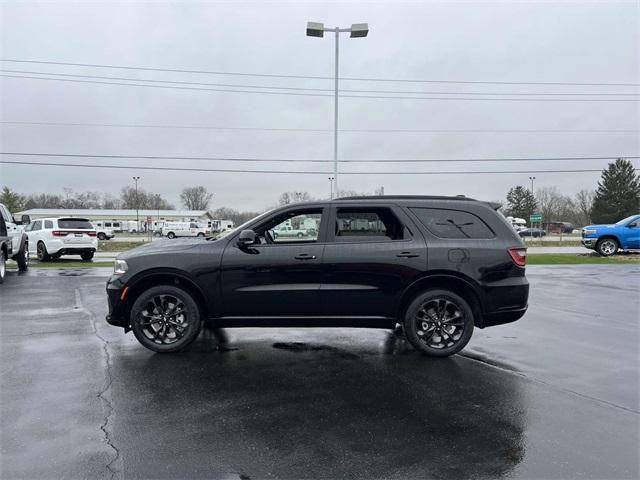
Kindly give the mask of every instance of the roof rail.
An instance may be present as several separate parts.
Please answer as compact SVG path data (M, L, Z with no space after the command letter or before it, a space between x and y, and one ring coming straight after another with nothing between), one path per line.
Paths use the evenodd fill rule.
M462 195L450 196L440 196L418 195L373 195L371 196L358 196L344 197L333 199L333 201L356 200L458 200L475 201L475 199Z

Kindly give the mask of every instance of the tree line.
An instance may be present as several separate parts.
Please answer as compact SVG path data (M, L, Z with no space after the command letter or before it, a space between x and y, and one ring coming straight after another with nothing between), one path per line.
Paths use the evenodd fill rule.
M535 213L542 215L543 221L567 221L578 227L593 223L600 224L609 224L631 215L639 213L640 209L640 178L633 165L629 160L619 158L604 170L595 190L584 189L572 196L563 195L556 187L547 187L538 189L534 192L522 186L517 186L510 189L507 195L503 213L529 221L529 216Z
M505 214L528 220L531 214L541 214L544 221L567 221L578 227L593 223L613 223L629 215L638 214L640 207L640 177L630 161L621 158L610 164L603 172L595 191L584 189L572 196L563 195L557 187L546 187L538 189L535 193L521 185L511 188L507 194L506 203L502 209ZM13 212L36 208L134 209L175 209L173 205L160 194L140 188L124 186L118 196L97 192L76 192L66 187L63 194L40 194L22 195L5 186L0 193L0 202L4 204ZM184 187L180 195L180 200L183 207L189 210L209 210L214 195L203 186ZM261 213L256 211L242 211L227 207L219 207L211 212L214 218L231 220L237 225L243 223ZM278 199L278 206L305 201L322 200L314 198L306 191L288 191L281 194ZM339 192L338 197L377 195L384 194L381 186L373 192L362 192L343 190Z

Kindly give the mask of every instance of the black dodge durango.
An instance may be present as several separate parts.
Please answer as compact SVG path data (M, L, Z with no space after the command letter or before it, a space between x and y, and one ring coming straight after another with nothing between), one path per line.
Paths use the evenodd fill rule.
M203 325L215 327L363 327L392 329L400 324L413 347L430 356L448 356L461 350L471 338L474 327L482 328L514 321L523 316L527 308L529 285L525 275L526 247L493 204L462 197L409 196L347 197L338 200L288 205L268 212L215 239L159 240L119 255L107 287L109 306L108 323L133 331L141 345L158 352L175 352L187 347L198 335Z

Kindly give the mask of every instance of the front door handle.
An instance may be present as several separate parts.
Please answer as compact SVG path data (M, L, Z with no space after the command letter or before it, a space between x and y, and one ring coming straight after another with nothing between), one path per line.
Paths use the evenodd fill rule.
M399 254L395 255L398 257L403 258L410 258L419 257L419 254L413 253L412 252L404 251Z
M296 255L294 258L298 260L313 260L317 258L315 255L311 255L304 253L302 254Z

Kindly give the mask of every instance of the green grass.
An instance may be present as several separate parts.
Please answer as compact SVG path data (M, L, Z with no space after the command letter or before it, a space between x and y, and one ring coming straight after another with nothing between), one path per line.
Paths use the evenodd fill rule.
M119 252L128 250L145 244L147 242L134 242L136 241L119 242L106 240L104 241L98 241L98 252Z
M528 246L536 247L540 246L551 247L574 247L582 245L580 241L571 240L555 241L557 240L551 241L541 241L537 239L530 240L528 239L523 239Z
M623 264L636 264L640 265L640 255L624 254L626 255L615 255L611 257L603 257L597 254L536 254L527 256L527 265L557 265L588 264L606 264L610 265Z
M44 262L36 261L32 261L30 265L31 268L81 268L104 267L113 267L114 261L86 261L88 262L77 260L56 260L54 261L48 261Z

